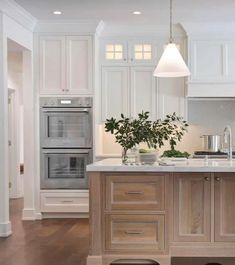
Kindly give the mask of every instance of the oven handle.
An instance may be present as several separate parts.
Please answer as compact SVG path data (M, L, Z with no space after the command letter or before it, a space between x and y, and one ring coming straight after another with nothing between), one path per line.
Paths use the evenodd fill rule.
M42 108L43 113L44 112L49 112L47 113L54 112L76 112L85 113L89 113L89 110L86 108L82 109L78 108L54 108L50 109L46 108Z
M79 152L76 148L76 150L71 149L57 150L59 149L53 150L44 150L43 148L42 153L45 154L90 154L88 153L92 150L79 150Z

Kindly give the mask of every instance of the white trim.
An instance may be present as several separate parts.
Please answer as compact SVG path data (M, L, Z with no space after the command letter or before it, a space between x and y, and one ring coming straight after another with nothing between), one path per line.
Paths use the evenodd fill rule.
M11 235L12 233L11 226L11 222L7 222L9 223L0 223L0 237L7 237Z
M42 213L42 215L41 213L42 219L47 219L60 218L58 219L67 218L74 218L78 219L76 218L88 219L89 217L89 213Z
M34 207L33 209L27 208L29 209L25 208L24 208L22 212L22 220L36 220L36 215Z
M115 24L114 23L106 24L104 23L102 26L102 32L100 32L100 36L103 37L113 37L117 36L132 37L146 36L154 38L159 37L168 39L169 37L169 26L167 25L148 25L142 24L144 25L124 24L119 24L121 23ZM173 24L173 33L175 38L182 37L186 37L186 33L183 27L179 24L175 24L174 26Z
M57 21L53 20L39 20L35 28L35 32L38 33L65 33L71 35L71 33L88 34L95 34L100 22L96 20L61 20Z
M37 22L37 19L34 17L28 12L13 0L2 0L0 3L0 10L5 14L30 31L33 32L35 26Z
M193 37L203 37L210 38L212 37L218 39L224 39L222 38L228 39L235 38L235 23L193 23L181 22L181 24L188 36Z

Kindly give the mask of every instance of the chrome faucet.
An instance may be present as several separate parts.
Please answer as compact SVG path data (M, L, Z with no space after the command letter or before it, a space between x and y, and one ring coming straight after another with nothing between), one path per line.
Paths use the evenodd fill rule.
M226 126L224 130L224 144L226 144L227 148L226 147L227 151L226 149L228 156L228 160L231 161L232 161L233 156L232 153L232 131L230 126Z

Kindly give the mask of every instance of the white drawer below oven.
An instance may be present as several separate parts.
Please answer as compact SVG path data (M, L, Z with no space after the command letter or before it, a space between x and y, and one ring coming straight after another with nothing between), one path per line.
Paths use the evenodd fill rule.
M83 191L67 192L63 191L41 191L40 198L40 204L41 212L50 213L88 213L89 211L89 195L87 190Z

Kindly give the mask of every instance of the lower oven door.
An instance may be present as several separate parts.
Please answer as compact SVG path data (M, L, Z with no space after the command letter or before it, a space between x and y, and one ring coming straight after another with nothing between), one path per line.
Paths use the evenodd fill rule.
M92 149L42 149L41 154L41 189L88 189L88 180L86 172L86 165L92 162Z

